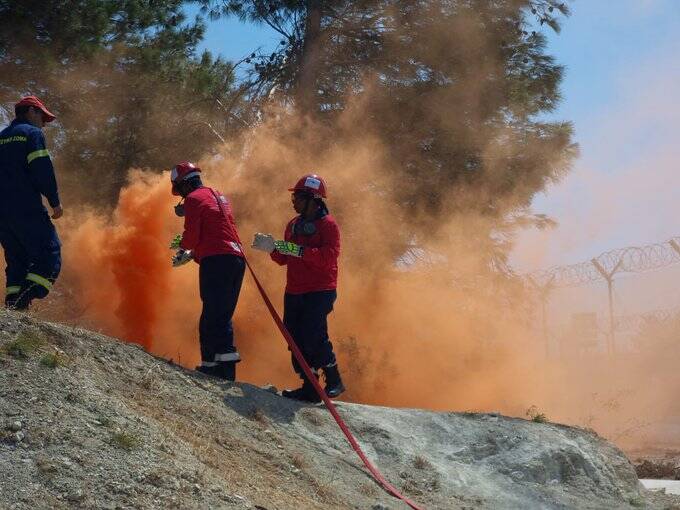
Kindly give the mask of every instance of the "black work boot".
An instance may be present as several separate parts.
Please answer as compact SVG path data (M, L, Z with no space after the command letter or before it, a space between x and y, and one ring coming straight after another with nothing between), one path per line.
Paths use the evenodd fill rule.
M217 371L217 367L215 366L208 366L200 365L195 368L196 371L209 376L218 377Z
M32 301L34 298L34 296L31 288L22 287L21 292L8 296L5 301L5 304L8 309L22 311L28 310Z
M323 368L326 382L325 391L329 398L336 398L346 390L340 376L337 364Z
M12 310L16 309L16 303L18 299L18 295L16 292L15 294L7 295L5 299L5 308Z
M314 387L304 374L300 374L304 384L299 388L295 390L282 390L282 396L284 397L305 402L316 403L321 402L321 399L314 388ZM314 376L318 379L318 375L314 372Z
M232 361L227 362L220 362L215 369L215 375L220 378L229 381L235 381L236 371L236 362Z

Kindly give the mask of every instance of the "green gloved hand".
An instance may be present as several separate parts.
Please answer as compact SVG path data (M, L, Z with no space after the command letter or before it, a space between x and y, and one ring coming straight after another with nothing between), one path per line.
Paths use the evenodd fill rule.
M294 243L280 240L274 242L274 247L280 254L296 257L302 257L304 247L300 245Z
M177 234L173 239L170 244L170 249L176 250L180 248L180 244L183 236L181 234Z

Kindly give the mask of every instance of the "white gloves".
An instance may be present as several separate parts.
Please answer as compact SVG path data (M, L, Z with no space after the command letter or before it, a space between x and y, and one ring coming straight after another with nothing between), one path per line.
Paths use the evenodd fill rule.
M263 251L268 253L272 253L275 248L275 242L274 237L270 234L256 233L254 236L253 242L251 246L252 248Z
M191 261L193 257L192 251L190 250L179 249L176 254L172 258L172 263L173 267L178 267L187 263Z

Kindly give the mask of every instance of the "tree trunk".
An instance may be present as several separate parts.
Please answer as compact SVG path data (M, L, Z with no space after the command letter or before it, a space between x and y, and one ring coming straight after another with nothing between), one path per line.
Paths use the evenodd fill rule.
M318 80L320 57L320 49L319 45L321 29L321 9L320 0L306 0L306 7L307 13L305 25L305 33L301 59L301 69L297 87L297 101L299 110L304 114L309 115L315 115L318 111L318 88L317 84Z

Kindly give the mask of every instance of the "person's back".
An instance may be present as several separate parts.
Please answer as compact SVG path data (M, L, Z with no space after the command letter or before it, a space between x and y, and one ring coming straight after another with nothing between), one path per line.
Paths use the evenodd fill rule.
M190 254L199 265L199 290L203 306L199 324L199 340L201 352L201 363L196 369L206 374L233 381L236 376L236 365L241 358L234 344L234 334L232 320L239 296L245 269L245 263L232 213L231 205L223 194L203 185L200 178L201 170L192 163L184 161L175 166L171 173L172 191L174 195L182 197L184 204L176 207L176 213L184 218L184 233L174 239L170 247L179 249L173 261L175 266L189 260L185 254Z
M186 197L184 206L186 225L182 247L192 250L196 261L200 262L202 258L214 255L227 254L242 256L242 254L233 219L231 205L224 195L206 186L202 186L190 192Z

